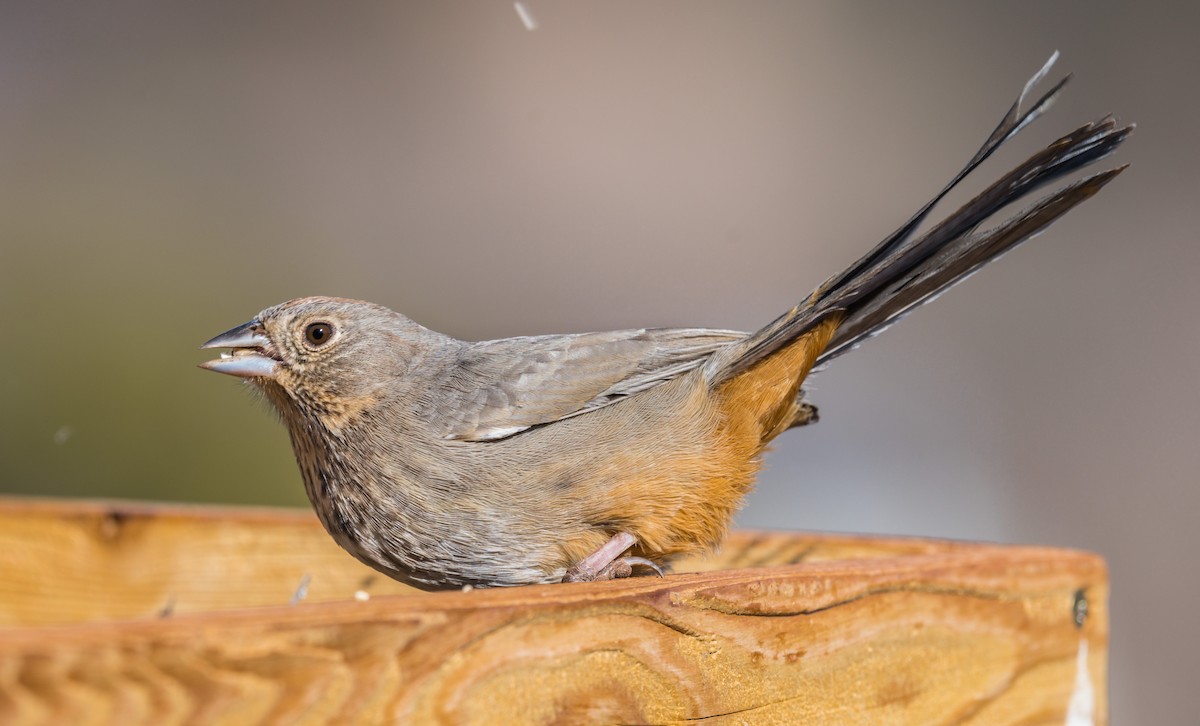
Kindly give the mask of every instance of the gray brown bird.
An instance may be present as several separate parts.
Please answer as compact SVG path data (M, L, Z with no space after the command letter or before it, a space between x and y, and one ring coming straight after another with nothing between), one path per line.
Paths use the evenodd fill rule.
M337 298L310 297L279 304L203 345L234 349L202 367L247 379L270 399L288 427L309 498L327 531L357 559L393 577L421 588L516 585L625 576L641 564L657 570L678 556L718 545L756 475L765 445L785 430L817 420L801 386L809 374L1036 233L1111 181L1124 167L1100 172L1052 192L999 226L983 229L982 223L1003 207L1112 153L1131 133L1108 117L1081 127L1046 147L920 236L915 232L937 202L994 151L1048 107L1066 79L1025 109L1026 99L1054 58L1029 83L992 135L959 174L897 231L791 309L755 333L702 329L646 329L466 342L442 335L377 304Z

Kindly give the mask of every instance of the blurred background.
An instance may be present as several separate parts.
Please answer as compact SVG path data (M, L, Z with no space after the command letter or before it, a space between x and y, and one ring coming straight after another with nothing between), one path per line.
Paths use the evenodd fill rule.
M1029 77L1056 48L1076 77L1052 112L1024 133L975 177L973 191L1061 133L1111 110L1140 129L1115 161L1134 168L1050 231L824 372L810 386L823 420L780 439L740 526L912 534L1084 547L1107 557L1113 577L1112 704L1115 723L1193 723L1200 510L1200 397L1196 387L1200 252L1195 227L1200 149L1195 141L1198 10L1179 4L1047 3L527 2L524 20L512 3L145 2L3 4L0 14L0 330L0 492L17 494L307 506L284 429L235 380L198 370L199 343L283 299L319 293L371 299L462 339L661 325L753 328L766 322L899 225L973 154Z

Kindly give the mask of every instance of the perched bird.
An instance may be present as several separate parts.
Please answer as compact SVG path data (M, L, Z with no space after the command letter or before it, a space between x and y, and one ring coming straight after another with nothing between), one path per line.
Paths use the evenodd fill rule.
M852 348L1031 236L1111 181L1124 166L1066 184L994 228L981 227L997 210L1112 153L1132 131L1108 117L1082 127L1049 145L920 236L917 229L947 192L1050 105L1066 79L1025 109L1027 98L1054 61L1053 57L1033 78L981 149L938 195L888 238L771 323L754 333L701 329L646 329L466 342L439 334L377 304L338 298L309 297L278 304L202 346L234 349L201 367L247 379L270 399L288 427L307 493L323 525L339 544L363 562L399 580L428 589L604 579L629 575L637 566L660 571L678 556L717 546L756 475L764 447L783 431L817 420L801 386L810 372Z

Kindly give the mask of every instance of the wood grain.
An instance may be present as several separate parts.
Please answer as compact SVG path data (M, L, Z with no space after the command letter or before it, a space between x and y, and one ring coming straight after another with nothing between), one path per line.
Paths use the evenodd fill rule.
M920 540L741 532L732 536L719 556L680 564L695 573L615 582L421 594L379 577L365 585L370 600L352 599L374 573L340 551L307 513L13 501L0 504L0 724L346 723L911 723L1064 724L1074 696L1078 723L1106 723L1107 573L1099 557L1075 551ZM311 578L307 600L288 605L305 573Z

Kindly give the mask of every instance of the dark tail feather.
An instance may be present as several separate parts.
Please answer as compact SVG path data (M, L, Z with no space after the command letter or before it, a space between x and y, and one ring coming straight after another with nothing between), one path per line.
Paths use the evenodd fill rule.
M866 271L902 246L929 215L933 208L971 172L990 157L994 151L1050 108L1061 90L1071 78L1070 73L1057 83L1027 111L1022 113L1021 109L1033 88L1044 78L1059 56L1057 50L1036 74L1027 81L1020 95L993 132L964 168L932 199L914 214L908 221L855 263L822 285L823 289L831 290Z
M818 366L852 349L864 340L879 334L917 307L933 300L946 290L967 278L984 265L1036 235L1073 207L1093 195L1127 167L1122 166L1080 180L987 232L964 235L908 274L897 276L862 303L851 308L825 350L817 359Z
M920 237L914 237L915 229L927 218L933 206L1000 146L1045 110L1068 79L1061 81L1026 112L1020 111L1026 97L1057 57L1057 52L1029 82L1002 122L963 170L909 221L854 264L819 287L805 301L745 340L713 355L705 369L713 386L741 373L835 314L844 319L818 363L826 362L891 325L914 308L930 300L986 264L1042 230L1080 202L1094 194L1126 167L1100 172L1057 191L994 229L977 234L976 228L1002 208L1044 186L1112 154L1131 132L1133 127L1117 128L1111 116L1084 126L1046 147Z

